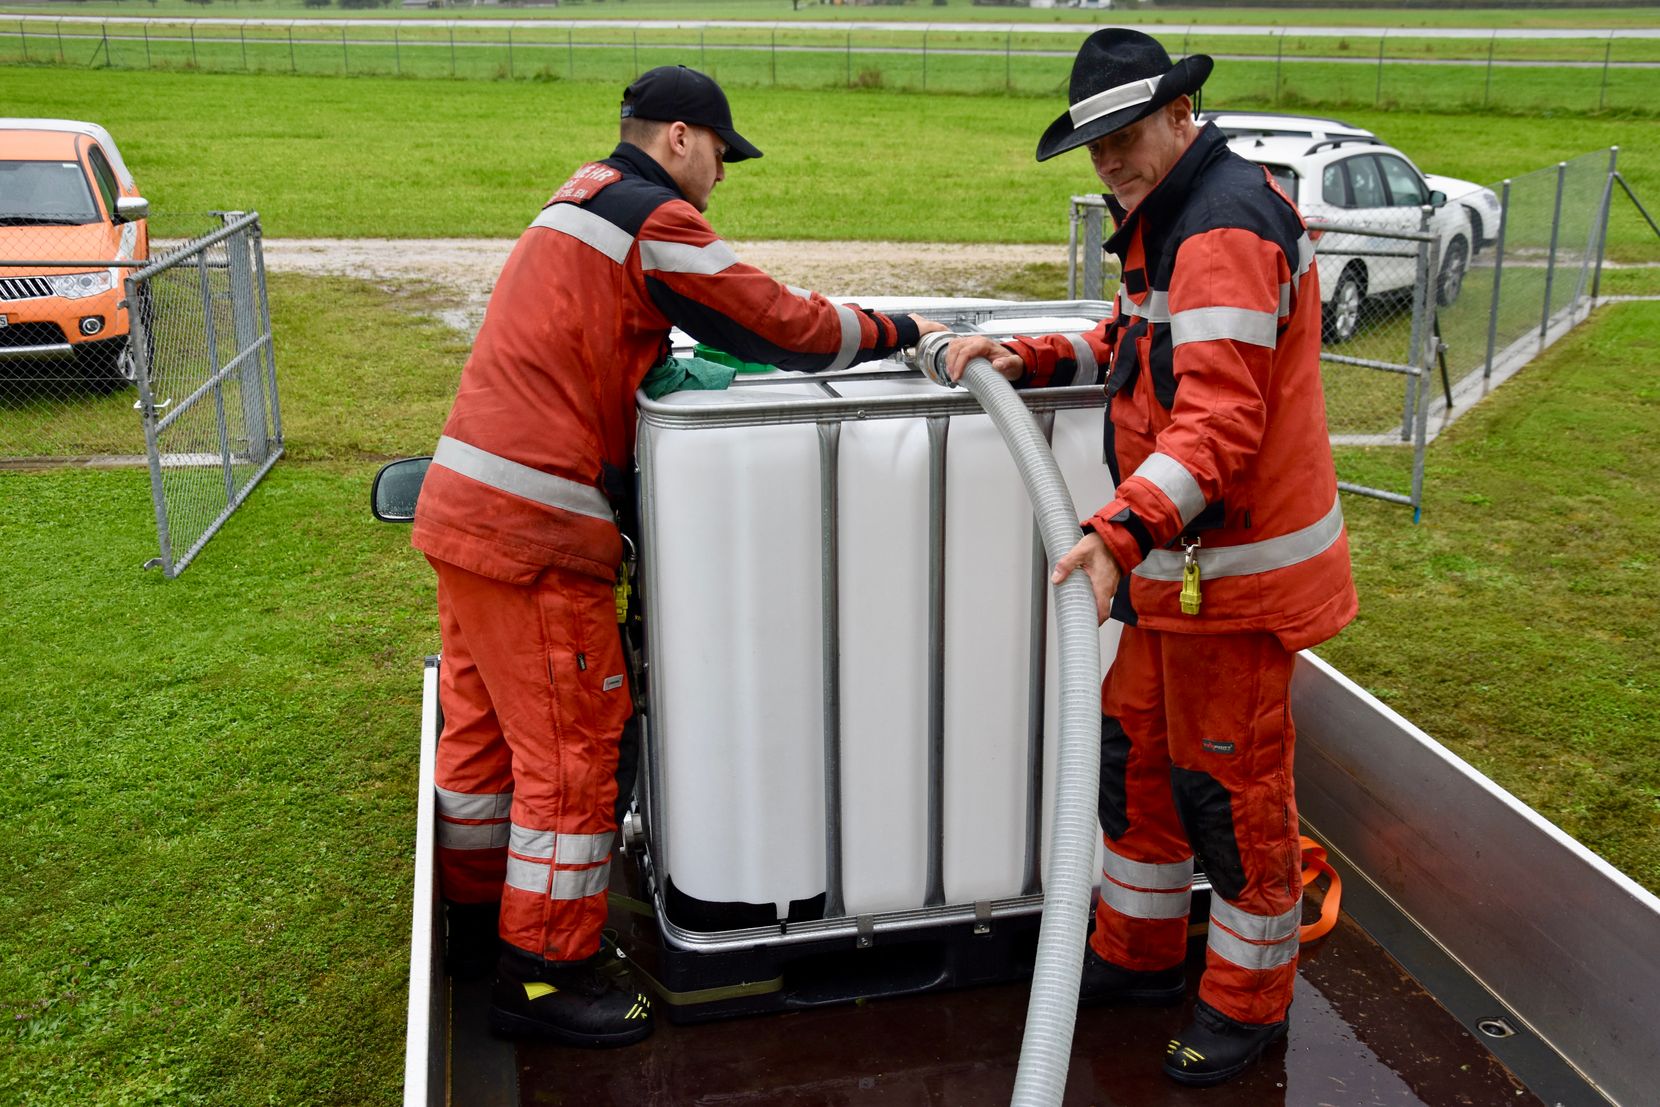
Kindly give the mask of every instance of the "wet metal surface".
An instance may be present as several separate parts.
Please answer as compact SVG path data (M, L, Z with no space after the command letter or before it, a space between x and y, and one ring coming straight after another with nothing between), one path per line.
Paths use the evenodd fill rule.
M524 1105L699 1104L938 1105L948 1107L1006 1104L1012 1091L1028 995L1026 985L1006 985L686 1026L660 1019L652 1040L618 1051L593 1052L522 1042L516 1051L519 1100ZM1270 1050L1256 1067L1227 1085L1202 1091L1177 1087L1159 1072L1166 1041L1187 1021L1188 1007L1081 1010L1065 1103L1098 1107L1151 1107L1202 1102L1208 1106L1457 1107L1509 1104L1543 1107L1537 1098L1346 916L1331 935L1304 948L1288 1040ZM1195 984L1202 961L1202 946L1196 942L1189 968Z

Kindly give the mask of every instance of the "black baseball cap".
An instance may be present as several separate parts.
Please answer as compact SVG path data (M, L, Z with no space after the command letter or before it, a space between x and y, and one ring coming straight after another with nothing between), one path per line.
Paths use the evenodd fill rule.
M625 89L621 117L668 122L681 122L706 127L714 131L727 143L728 149L724 160L729 163L763 156L761 151L735 131L727 98L716 82L707 75L682 65L657 67L644 73Z

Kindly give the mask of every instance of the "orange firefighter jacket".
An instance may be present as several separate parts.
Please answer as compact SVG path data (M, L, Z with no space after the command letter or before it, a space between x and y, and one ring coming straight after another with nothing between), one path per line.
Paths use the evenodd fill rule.
M1104 451L1117 485L1115 498L1084 523L1101 535L1129 581L1113 614L1152 630L1201 633L1272 632L1292 651L1329 639L1356 615L1357 603L1327 430L1319 363L1321 304L1313 247L1301 217L1263 169L1230 152L1216 126L1209 124L1150 194L1130 212L1108 199L1117 227L1105 246L1120 258L1122 278L1114 315L1078 340L1055 335L1011 341L1027 367L1024 385L1042 387L1104 379L1109 402ZM1187 550L1193 543L1201 596L1197 614L1185 613L1180 601Z
M833 303L818 294L787 287L737 258L657 163L640 149L624 142L607 159L583 166L556 193L516 244L498 280L419 498L412 538L414 546L433 557L493 579L526 584L550 565L611 579L621 556L621 542L604 489L604 474L629 471L636 425L635 393L647 372L667 356L671 326L741 358L804 371L841 368L917 342L915 321Z

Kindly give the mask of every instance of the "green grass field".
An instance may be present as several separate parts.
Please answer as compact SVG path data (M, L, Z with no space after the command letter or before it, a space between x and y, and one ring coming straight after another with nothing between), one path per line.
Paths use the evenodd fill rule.
M612 148L617 86L590 82L468 81L153 73L142 76L145 96L134 98L132 73L0 66L0 98L14 113L96 118L111 129L158 213L189 213L227 207L260 210L269 236L514 236L573 167ZM1037 164L1031 159L1036 137L1059 110L1058 99L849 90L817 91L746 89L733 93L739 126L769 154L737 167L717 191L711 217L733 239L875 239L905 241L1066 241L1068 197L1100 189L1083 156ZM1621 144L1624 175L1651 207L1660 207L1660 147L1643 139L1658 130L1651 122L1583 117L1530 118L1357 109L1344 118L1376 129L1430 170L1481 182L1523 174L1591 150ZM1621 197L1609 240L1614 257L1660 259L1660 242Z

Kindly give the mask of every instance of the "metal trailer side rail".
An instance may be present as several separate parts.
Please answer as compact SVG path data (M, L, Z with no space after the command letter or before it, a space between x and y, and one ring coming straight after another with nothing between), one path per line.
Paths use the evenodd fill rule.
M1505 1006L1517 1025L1531 1032L1616 1105L1650 1104L1660 1080L1660 961L1654 941L1660 933L1660 901L1325 662L1305 651L1297 660L1291 698L1299 732L1297 790L1299 810L1325 839L1346 873L1367 882ZM1480 1025L1500 1012L1458 1009L1448 1006L1464 1023L1491 1037L1505 1029Z
M438 701L439 657L429 655L424 662L419 759L416 830L403 1098L404 1107L443 1107L449 1101L447 1031L450 992L442 958L443 929L436 869L436 816L435 763L438 734Z

